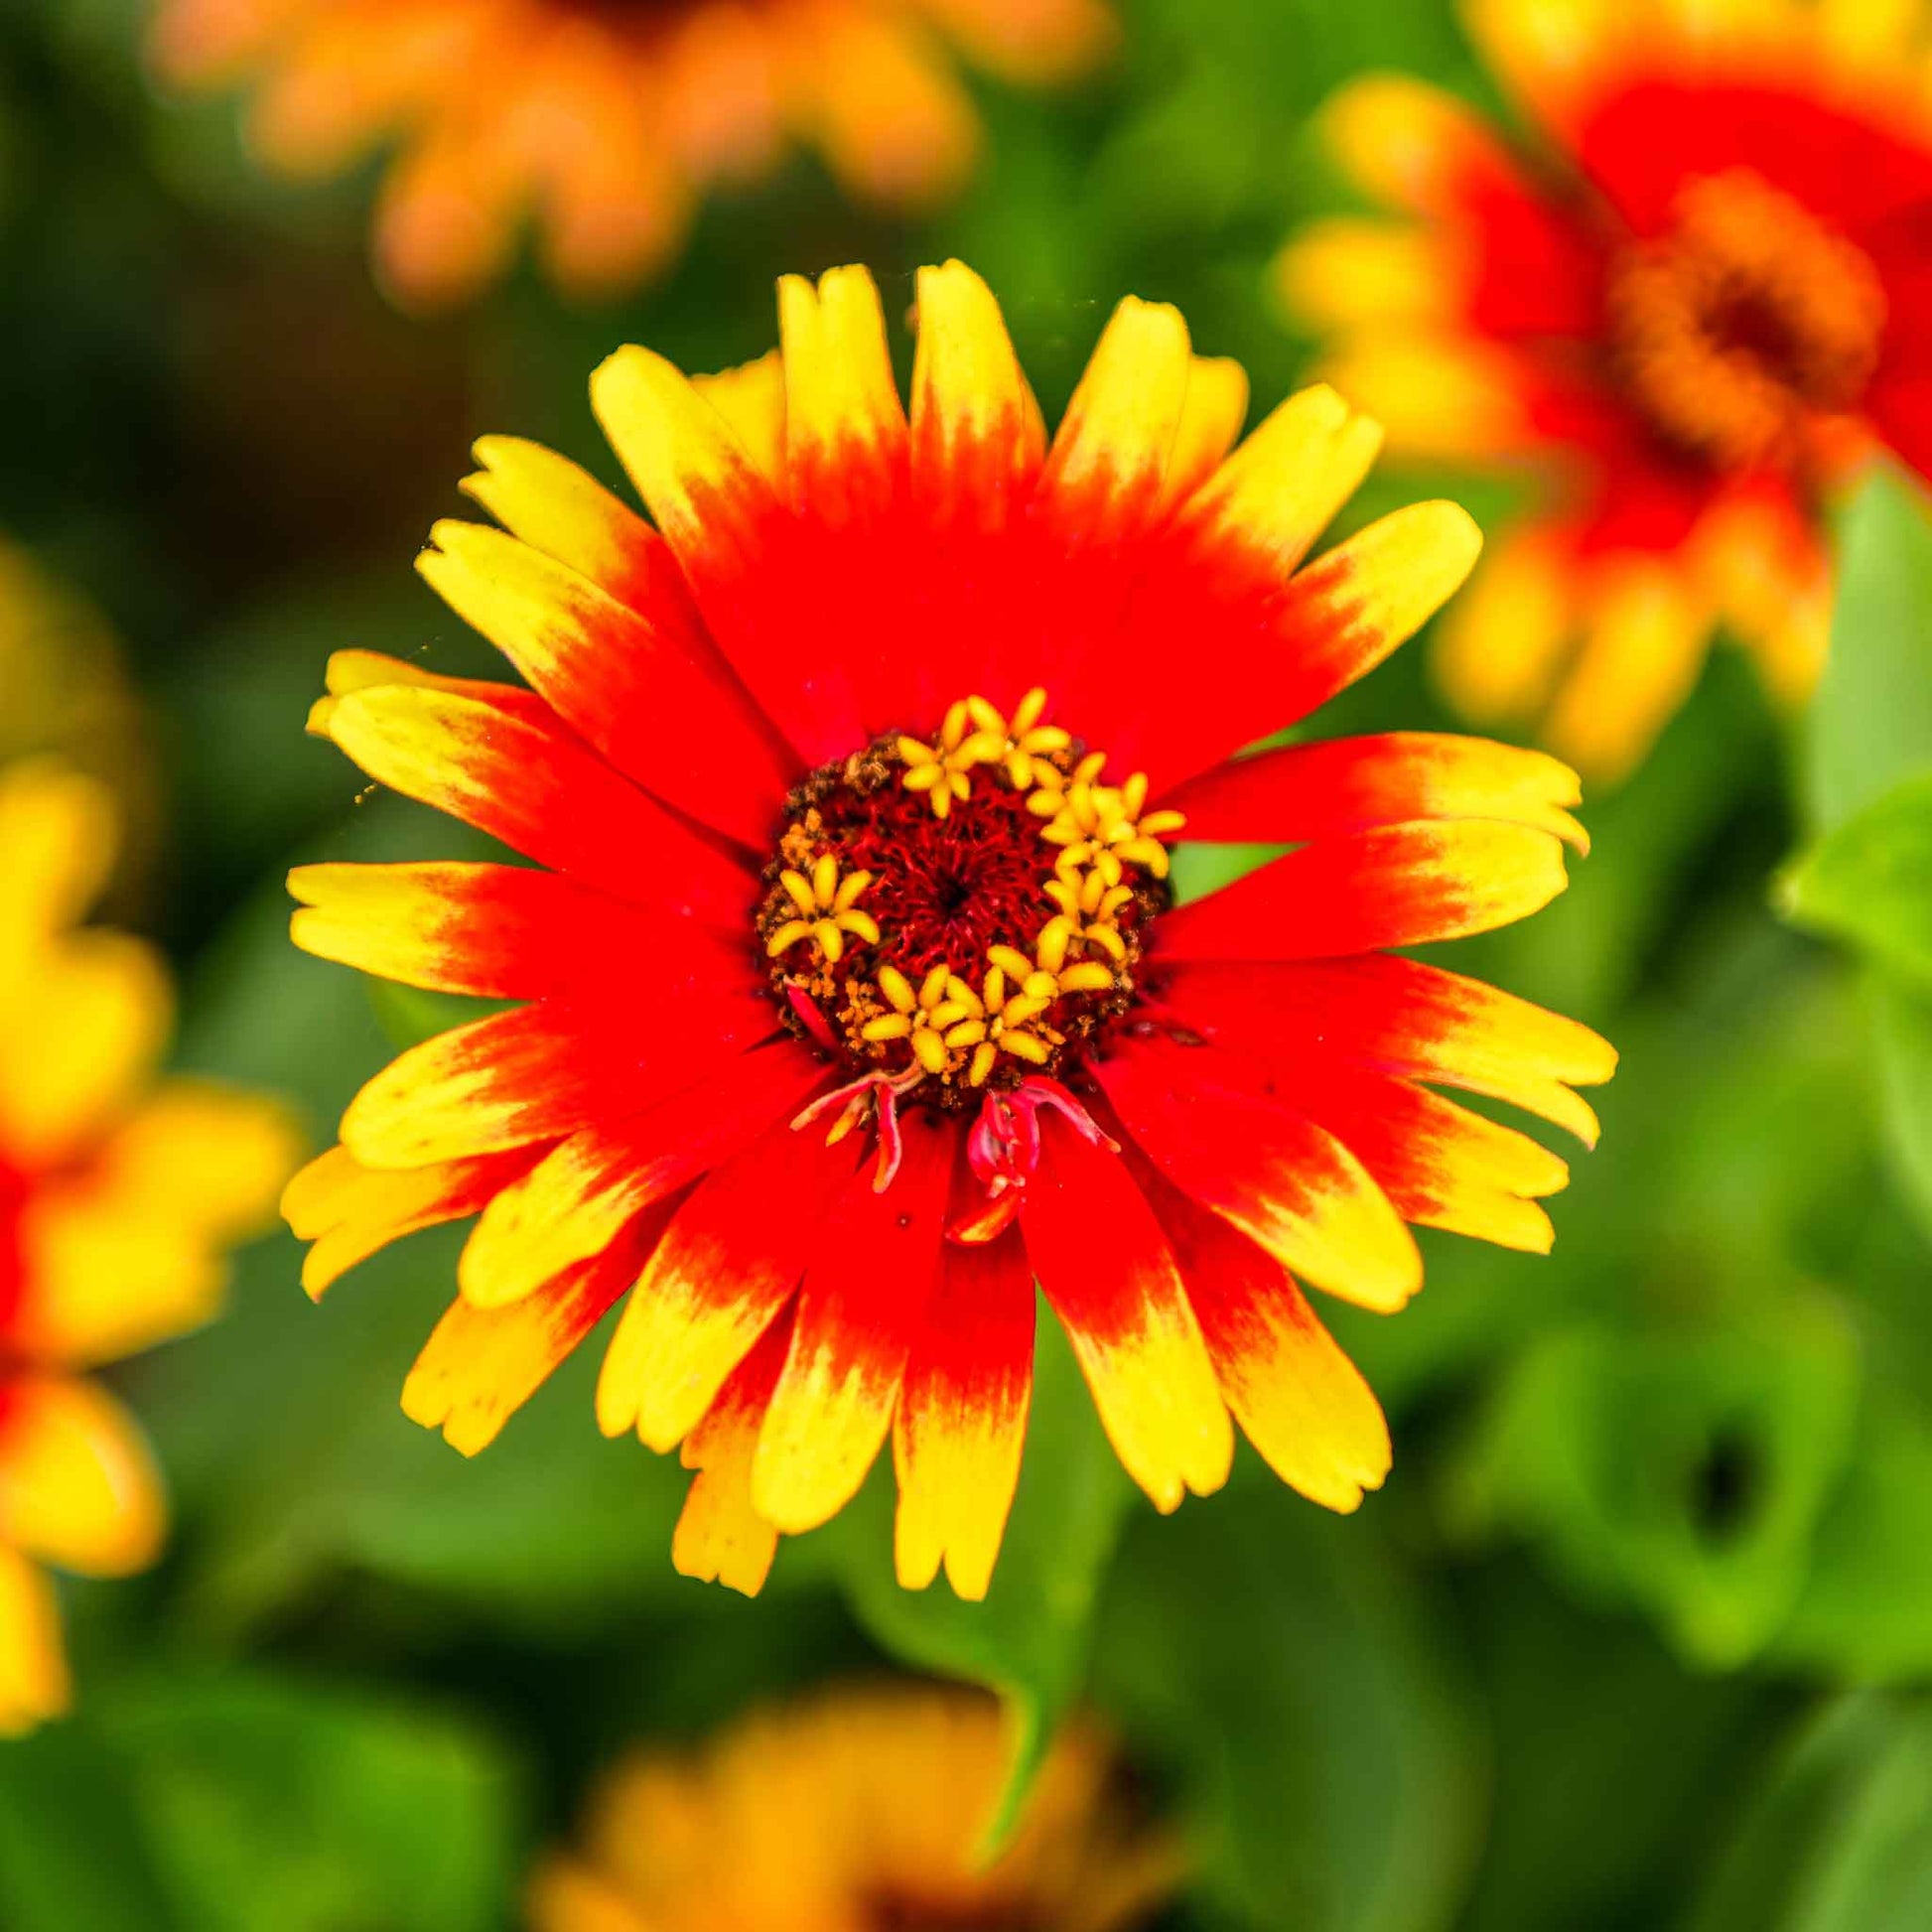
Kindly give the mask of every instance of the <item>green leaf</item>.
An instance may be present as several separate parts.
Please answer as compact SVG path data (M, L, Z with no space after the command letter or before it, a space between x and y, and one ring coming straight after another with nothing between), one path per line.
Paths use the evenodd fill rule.
M1450 1619L1418 1576L1403 1567L1367 1519L1331 1517L1251 1468L1222 1496L1187 1503L1173 1519L1138 1522L1127 1539L1107 1598L1096 1675L1101 1707L1124 1718L1148 1762L1175 1772L1206 1894L1257 1932L1432 1932L1448 1923L1472 1863L1486 1801L1486 1762L1460 1660L1444 1639Z
M1057 1725L1084 1681L1102 1584L1134 1492L1104 1435L1074 1357L1057 1321L1041 1304L1038 1317L1033 1400L1020 1484L992 1585L984 1603L961 1601L942 1577L921 1593L903 1589L896 1580L893 1550L894 1487L889 1462L883 1460L860 1498L823 1534L824 1546L855 1614L879 1643L906 1664L984 1685L1001 1695L1013 1725L1013 1756L1003 1806L991 1836L999 1843L1015 1820Z
M689 1476L632 1440L608 1441L597 1430L592 1399L602 1340L590 1336L482 1453L468 1459L402 1414L398 1396L412 1360L454 1293L458 1233L437 1230L374 1258L335 1287L324 1308L309 1306L294 1283L295 1245L282 1240L250 1257L237 1315L158 1363L143 1404L165 1449L176 1452L191 1503L221 1525L219 1541L191 1548L178 1614L202 1636L239 1638L342 1574L363 1574L409 1584L489 1612L496 1620L543 1632L600 1628L668 1593L700 1590L673 1571L669 1544Z
M1790 1616L1804 1587L1814 1535L1832 1489L1849 1462L1861 1376L1855 1340L1834 1309L1794 1299L1763 1309L1735 1327L1687 1332L1577 1327L1550 1335L1519 1359L1496 1393L1458 1484L1463 1517L1532 1533L1582 1587L1607 1601L1631 1601L1655 1614L1684 1655L1704 1667L1733 1667L1761 1651Z
M1458 1574L1455 1594L1482 1686L1495 1767L1494 1801L1482 1861L1456 1932L1526 1932L1526 1928L1655 1928L1675 1924L1687 1887L1708 1858L1717 1813L1711 1799L1759 1774L1765 1748L1788 1725L1791 1696L1748 1673L1690 1673L1636 1617L1593 1613L1543 1579L1515 1553Z
M266 1922L288 1932L482 1932L508 1921L521 1853L516 1776L487 1737L437 1713L345 1687L226 1673L95 1682L81 1718L0 1749L0 1917L20 1932L257 1932Z
M341 1687L227 1676L165 1686L112 1712L112 1732L127 1762L163 1875L194 1932L258 1932L268 1900L278 1932L341 1932L347 1926L393 1932L483 1932L501 1923L511 1898L519 1853L514 1778L498 1752L469 1727Z
M1932 811L1932 505L1919 483L1894 468L1880 468L1856 497L1841 521L1839 582L1830 661L1810 714L1808 732L1809 808L1824 839L1788 877L1783 888L1794 919L1855 943L1884 970L1872 976L1870 994L1883 1116L1892 1160L1923 1224L1932 1231L1932 1008L1925 983L1932 966L1932 876L1924 866Z
M1896 468L1879 468L1854 499L1841 521L1839 579L1828 666L1810 714L1807 759L1807 805L1818 830L1828 833L1870 806L1901 781L1932 768L1932 512L1923 489Z
M1858 1447L1850 1468L1820 1524L1803 1592L1771 1652L1780 1663L1862 1681L1922 1678L1932 1670L1932 1425L1894 1392L1873 1390L1862 1414Z
M1896 983L1874 973L1868 989L1886 1142L1894 1169L1923 1228L1932 1235L1932 998L1915 986Z
M0 1741L0 1923L18 1932L195 1932L175 1911L146 1842L130 1781L102 1738L91 1711L83 1705L81 1715L24 1738Z
M1895 972L1932 991L1932 768L1899 784L1830 834L1784 874L1779 891L1781 907L1795 923L1846 942Z
M1828 1708L1764 1781L1689 1920L1689 1932L1919 1932L1932 1921L1932 1709L1925 1697L1863 1693L1845 1697Z

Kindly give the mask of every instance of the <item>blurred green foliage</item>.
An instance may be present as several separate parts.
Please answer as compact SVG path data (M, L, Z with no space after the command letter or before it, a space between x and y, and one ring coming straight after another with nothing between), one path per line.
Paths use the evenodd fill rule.
M0 1922L27 1932L455 1932L511 1924L530 1848L566 1827L594 1770L638 1735L690 1736L792 1687L890 1666L969 1676L1007 1694L1036 1740L1076 1697L1096 1702L1200 1846L1198 1877L1171 1924L1274 1932L1907 1932L1932 1922L1932 1721L1913 1685L1932 1672L1932 530L1912 488L1881 476L1847 511L1844 590L1828 682L1795 741L1726 652L1636 779L1587 808L1596 850L1550 913L1448 958L1603 1029L1625 1053L1544 1260L1428 1237L1429 1291L1396 1320L1332 1311L1392 1415L1398 1461L1388 1491L1339 1521L1281 1491L1245 1452L1227 1492L1160 1520L1118 1475L1064 1349L1045 1343L1028 1464L1005 1557L986 1606L896 1589L886 1473L830 1528L787 1548L759 1603L679 1580L667 1561L682 1473L593 1426L594 1344L473 1464L400 1416L401 1376L453 1288L451 1240L419 1236L307 1304L287 1236L244 1256L227 1319L124 1372L173 1483L180 1529L155 1577L68 1590L82 1713L0 1756ZM451 1003L381 992L289 949L280 874L294 859L462 855L462 835L379 795L300 726L330 648L359 644L471 671L483 652L407 571L485 429L545 437L610 475L584 396L589 368L626 338L710 368L768 345L773 273L868 259L901 306L917 262L959 252L990 277L1049 412L1062 404L1109 304L1126 290L1181 302L1202 349L1241 357L1264 409L1294 385L1306 351L1270 311L1267 260L1295 219L1339 205L1305 123L1330 85L1375 65L1485 92L1445 0L1125 0L1130 45L1117 70L1060 97L982 90L988 165L961 204L921 226L852 211L808 161L710 207L678 271L611 311L568 312L526 270L470 314L424 326L385 310L362 263L367 178L297 192L249 167L231 103L161 101L140 71L140 0L16 0L0 17L0 523L113 614L160 721L173 840L149 902L186 975L182 1064L289 1092L318 1141L394 1044L453 1023ZM1444 726L1412 648L1337 706L1322 729ZM1384 475L1347 520L1441 487L1493 514L1494 487Z

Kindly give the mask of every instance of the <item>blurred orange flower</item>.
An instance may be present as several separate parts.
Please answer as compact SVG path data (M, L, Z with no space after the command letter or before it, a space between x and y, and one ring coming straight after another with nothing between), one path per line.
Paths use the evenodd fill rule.
M1805 695L1825 653L1830 588L1820 520L1826 491L1875 437L1922 471L1932 467L1932 134L1923 82L1920 8L1850 0L1710 7L1697 0L1469 0L1468 25L1491 67L1538 121L1552 155L1525 155L1461 103L1417 80L1371 75L1343 90L1324 121L1341 164L1370 196L1410 218L1328 220L1294 240L1278 265L1289 306L1337 341L1328 372L1408 452L1428 457L1519 461L1549 486L1543 504L1493 549L1482 578L1442 631L1438 666L1449 696L1476 719L1537 719L1551 748L1599 780L1628 771L1697 681L1715 627L1728 625L1781 696Z
M153 1065L170 1030L171 996L164 964L142 940L97 928L73 929L113 860L113 807L97 783L47 761L23 761L0 773L0 1731L19 1731L67 1707L69 1688L52 1590L39 1562L94 1577L127 1574L152 1562L163 1539L166 1509L154 1465L132 1419L84 1370L188 1330L212 1314L223 1287L222 1248L265 1224L299 1150L291 1124L272 1102L182 1079L152 1084Z
M740 1724L698 1755L644 1754L610 1776L594 1802L582 1853L553 1857L536 1875L529 1910L535 1932L866 1932L1037 1926L1059 1932L1112 1932L1141 1922L1173 1891L1181 1862L1170 1837L1140 1827L1114 1786L1114 1759L1094 1732L1076 1725L1061 1735L1044 1764L1013 1843L990 1866L976 1856L1000 1797L1008 1752L997 1708L989 1698L929 1689L847 1691Z
M621 289L663 264L681 243L697 197L711 180L764 171L790 136L813 141L852 192L883 204L922 206L956 187L980 137L974 109L941 49L946 36L982 65L1015 80L1051 81L1086 68L1112 45L1117 29L1107 0L160 0L153 54L165 77L202 86L265 76L250 126L257 148L273 165L299 176L338 173L386 135L399 145L377 209L375 247L380 273L400 301L424 307L462 300L501 272L526 212L536 216L550 273L567 292L591 297Z

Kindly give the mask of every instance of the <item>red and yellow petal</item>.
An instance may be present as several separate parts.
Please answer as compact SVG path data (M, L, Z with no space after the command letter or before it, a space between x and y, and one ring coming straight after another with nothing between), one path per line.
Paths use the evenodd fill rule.
M344 1144L364 1167L413 1170L567 1137L621 1111L641 1112L650 1101L700 1081L733 1046L770 1031L768 1013L747 1000L688 1012L683 1027L653 1028L642 1017L584 1013L546 1003L499 1013L441 1034L406 1051L364 1085L344 1114L341 1130Z
M1320 1323L1286 1268L1231 1224L1149 1172L1141 1178L1174 1252L1224 1397L1246 1436L1276 1474L1313 1502L1344 1513L1358 1508L1365 1491L1379 1488L1391 1464L1388 1425L1369 1386Z
M1110 1099L1149 1160L1184 1192L1229 1220L1289 1267L1331 1294L1382 1311L1400 1309L1422 1286L1422 1259L1400 1213L1362 1162L1329 1130L1305 1114L1249 1092L1214 1077L1221 1055L1209 1049L1149 1045L1116 1055L1098 1070Z
M1335 1068L1324 1078L1307 1073L1286 1082L1291 1098L1341 1140L1369 1172L1405 1220L1531 1253L1549 1253L1555 1232L1537 1200L1568 1185L1568 1166L1535 1141L1407 1082L1358 1068Z
M1293 724L1375 667L1424 623L1466 578L1481 545L1467 512L1446 501L1413 505L1364 528L1292 577L1289 570L1338 501L1341 475L1366 461L1373 433L1320 389L1284 406L1300 414L1278 433L1285 448L1306 436L1326 453L1314 467L1315 484L1290 472L1267 472L1275 510L1188 530L1196 505L1215 501L1218 481L1199 491L1176 530L1186 540L1140 587L1132 608L1129 648L1158 662L1180 634L1205 656L1242 666L1239 679L1190 679L1169 686L1157 707L1138 695L1120 730L1134 762L1148 767L1159 792L1212 766L1268 734ZM1266 424L1243 450L1270 434ZM1239 451L1223 472L1244 464Z
M1391 733L1281 748L1226 763L1165 796L1163 806L1185 813L1187 838L1206 842L1301 843L1406 821L1446 819L1487 819L1535 827L1587 853L1588 837L1569 808L1581 802L1581 784L1571 769L1546 754L1468 737L1424 733Z
M592 399L600 422L683 571L712 635L750 691L805 764L817 764L866 741L855 692L823 638L801 650L795 632L798 616L783 600L781 578L791 535L790 520L768 478L717 408L663 357L631 345L603 363L592 379Z
M1167 1000L1178 1021L1194 1035L1229 1050L1293 1066L1317 1039L1322 1053L1388 1073L1459 1088L1509 1102L1574 1133L1588 1146L1597 1140L1596 1116L1573 1088L1606 1082L1616 1068L1616 1050L1588 1028L1477 981L1406 957L1370 956L1284 964L1204 963L1183 966L1173 976Z
M1380 448L1380 429L1329 387L1317 384L1288 398L1223 462L1208 472L1179 521L1193 551L1210 569L1218 546L1235 545L1254 555L1257 574L1282 579L1291 574L1365 477Z
M951 685L960 678L982 691L1020 693L1030 684L1024 639L1015 635L1015 583L1027 580L1033 540L1029 509L1044 462L1045 435L1040 411L1021 367L996 299L977 275L957 261L920 271L910 421L910 504L919 535L903 592L913 603L922 647L904 652L902 695L914 716L939 716L959 693Z
M609 1436L634 1428L642 1442L660 1452L675 1447L709 1410L724 1383L791 1299L811 1257L832 1201L851 1180L858 1150L849 1142L828 1149L821 1134L778 1121L708 1174L678 1211L638 1279L607 1351L597 1393L598 1426Z
M700 847L574 737L542 720L520 694L512 706L415 684L365 686L335 698L323 722L328 736L376 781L482 829L527 857L624 898L643 890L635 854L668 846L675 886L696 897L727 900L737 884L719 856Z
M312 1244L303 1264L302 1286L316 1300L345 1272L409 1233L479 1213L494 1194L527 1172L546 1149L540 1144L495 1154L396 1171L365 1168L344 1146L333 1147L291 1178L282 1196L282 1212L295 1236Z
M672 1560L680 1575L723 1584L749 1596L757 1596L770 1571L779 1533L753 1505L754 1466L765 1414L790 1352L793 1318L790 1311L774 1322L728 1378L705 1417L684 1443L681 1460L696 1473L673 1536Z
M889 1190L879 1192L869 1170L852 1176L834 1204L800 1288L790 1346L759 1435L753 1474L753 1500L759 1515L785 1533L802 1533L829 1519L855 1494L888 1437L913 1339L931 1292L942 1237L957 1137L951 1126L921 1112L903 1122L903 1162Z
M1041 416L1011 342L998 302L978 275L957 260L919 270L917 282L917 338L909 431L911 489L926 528L971 542L1009 528L1017 521L1034 486L1045 451Z
M815 284L799 276L781 278L778 290L786 406L786 474L796 533L789 555L791 609L836 614L835 655L870 735L897 729L914 717L932 640L907 648L906 628L915 589L913 534L908 515L909 429L894 376L881 298L869 272L856 268L830 270Z
M1120 304L1104 330L1052 441L1041 483L1042 502L1050 522L1082 550L1107 550L1150 529L1163 507L1168 464L1181 425L1190 383L1192 358L1187 328L1177 309L1129 297Z
M472 446L479 469L459 486L512 535L632 609L649 610L661 599L677 597L680 586L661 540L645 521L579 465L540 444L513 436L487 435Z
M495 811L523 813L538 837L567 842L563 851L518 849L621 891L636 883L635 850L662 852L670 868L733 890L725 862L617 775L614 764L687 812L738 836L760 840L796 771L702 632L673 571L659 571L649 586L632 576L629 593L649 600L634 608L516 536L449 518L435 526L417 569L455 612L501 650L583 742L556 732L534 746L501 729L484 738L476 719L461 746L473 765L494 755L493 772L522 770L527 792L497 796ZM337 721L332 734L369 769ZM665 715L680 721L675 732L653 727ZM408 715L437 708L417 698Z
M613 900L558 874L501 865L431 861L385 865L328 863L298 868L288 876L289 892L301 904L291 919L291 938L306 951L376 976L432 990L503 1000L610 996L618 988L617 961L627 978L639 960L695 955L715 962L728 983L745 980L720 941L682 930L675 906L646 908L630 900Z
M989 1244L943 1243L931 1301L912 1346L894 1424L895 1462L898 1486L895 1541L897 1579L906 1588L925 1588L943 1565L955 1593L968 1600L982 1600L990 1585L1018 1482L1031 1394L1035 1320L1035 1277L1018 1230L1010 1229Z
M1027 1252L1048 1302L1067 1330L1109 1439L1127 1471L1165 1514L1174 1510L1187 1492L1206 1495L1221 1487L1232 1465L1232 1429L1198 1325L1168 1240L1118 1155L1090 1145L1050 1115L1044 1119L1042 1153L1021 1223Z
M786 478L794 510L831 529L870 524L894 504L903 484L909 431L893 372L882 304L871 275L862 267L829 270L816 284L795 274L779 278L778 297L784 378Z
M1299 850L1165 917L1157 941L1164 959L1287 960L1358 953L1465 936L1512 922L1540 909L1567 888L1561 839L1536 827L1483 820L1439 820L1386 826L1324 840Z
M596 1253L648 1206L675 1193L744 1146L774 1120L787 1117L824 1078L823 1065L788 1039L721 1060L712 1046L713 1070L667 1085L657 1103L615 1118L603 1108L521 1178L496 1194L483 1210L459 1262L459 1284L465 1297L481 1308L501 1307L533 1292L578 1261ZM540 1092L524 1105L545 1106Z
M460 1297L452 1302L409 1373L400 1399L406 1416L426 1428L440 1429L446 1441L465 1455L474 1455L493 1441L506 1422L595 1328L619 1298L669 1217L668 1205L649 1212L598 1254L574 1266L523 1299L503 1307L483 1309Z
M347 647L331 652L325 667L325 695L311 706L306 727L311 735L329 739L337 700L351 693L391 685L403 685L465 697L495 708L502 714L542 727L554 726L554 713L535 692L499 681L461 677L435 672L418 660L398 658L391 654L358 647Z
M70 1571L91 1576L122 1576L145 1568L159 1556L167 1526L167 1510L158 1473L146 1445L126 1411L102 1389L84 1380L36 1375L18 1377L0 1390L0 1542Z

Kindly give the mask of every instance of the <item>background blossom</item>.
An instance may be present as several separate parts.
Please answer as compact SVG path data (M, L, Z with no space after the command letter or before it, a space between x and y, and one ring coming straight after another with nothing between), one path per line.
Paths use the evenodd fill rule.
M1595 775L1623 776L1695 683L1713 630L1732 631L1787 703L1809 694L1825 651L1830 596L1822 523L1828 500L1875 440L1923 470L1932 457L1925 368L1924 204L1932 183L1932 135L1916 73L1916 10L1772 4L1735 17L1669 0L1626 7L1488 0L1467 9L1471 35L1529 125L1520 141L1436 86L1388 73L1355 79L1323 110L1322 125L1343 172L1401 219L1331 218L1289 246L1277 270L1289 305L1334 338L1334 376L1412 455L1523 467L1545 499L1501 539L1482 585L1444 633L1439 669L1449 696L1475 719L1539 720L1548 744Z

